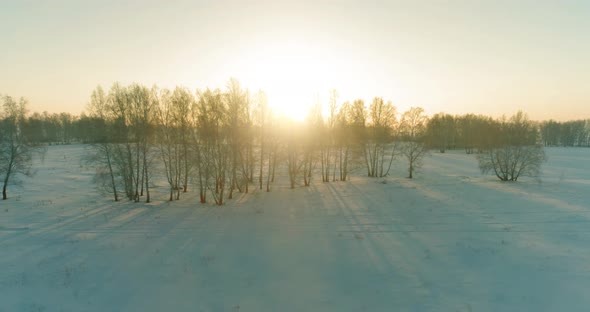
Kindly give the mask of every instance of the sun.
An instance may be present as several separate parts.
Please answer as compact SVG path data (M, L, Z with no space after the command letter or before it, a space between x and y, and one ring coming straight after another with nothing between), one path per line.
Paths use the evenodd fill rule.
M304 120L308 113L310 108L318 99L319 94L328 90L326 84L331 78L326 76L327 70L324 63L320 57L303 44L285 44L268 49L252 61L248 75L249 84L258 86L267 94L269 105L275 113L300 121Z

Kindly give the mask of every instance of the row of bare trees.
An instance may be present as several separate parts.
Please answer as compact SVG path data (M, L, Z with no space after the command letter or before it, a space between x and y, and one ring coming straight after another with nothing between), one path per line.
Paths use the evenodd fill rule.
M590 147L590 120L580 120L561 122L550 120L541 123L540 128L542 137L542 141L545 146L555 146L578 147Z
M253 98L242 88L237 80L230 80L224 93L217 89L198 92L197 96L187 89L178 87L173 90L146 87L135 84L126 87L116 84L107 93L99 86L92 94L89 109L89 116L103 121L101 132L103 136L93 146L91 161L98 165L98 178L105 189L113 193L115 200L119 200L121 189L128 199L138 201L145 195L146 201L150 201L150 182L154 169L162 167L169 187L169 200L178 200L183 192L187 192L191 182L199 188L200 202L206 202L209 193L217 204L222 204L225 198L232 198L234 191L248 192L249 184L254 183L256 152L259 160L258 183L262 189L264 174L268 181L271 177L263 168L274 171L276 160L273 136L268 135L271 131L270 113L264 93L260 92ZM161 166L154 166L155 161L160 161ZM267 188L270 191L270 182L266 182Z
M88 160L97 166L97 182L118 200L123 196L130 200L139 201L145 196L145 201L150 202L150 186L154 171L163 172L169 187L169 200L178 200L183 192L187 192L191 185L197 188L202 204L211 199L220 206L237 192L248 193L252 185L270 192L277 168L285 168L292 188L301 185L309 186L318 170L323 182L348 180L352 164L364 163L369 177L383 177L389 174L394 159L400 155L407 157L410 178L426 152L424 140L427 119L420 108L413 108L399 116L393 104L376 97L368 107L362 99L337 105L337 91L332 91L327 110L318 103L311 108L305 122L298 122L279 118L273 115L263 91L252 94L235 79L231 79L224 90L208 89L194 93L185 88L178 87L173 90L146 87L136 84L125 86L115 83L107 93L100 86L93 91L86 118L98 121L94 125L98 134Z
M430 148L439 150L442 153L449 149L456 149L463 148L469 154L480 152L488 149L500 143L499 139L501 122L492 118L487 116L470 114L454 116L448 114L440 113L431 117L427 125L426 142ZM539 134L537 143L541 143L545 146L590 147L590 120L579 120L559 122L552 120L540 122L530 122L533 127L538 128Z
M249 186L255 184L269 191L278 164L285 165L291 189L298 185L310 186L318 167L323 182L347 180L351 164L364 163L368 177L383 177L389 174L395 158L399 156L407 161L409 178L413 177L430 145L438 144L442 153L459 136L467 153L477 152L482 172L494 171L501 180L516 180L520 174L536 175L545 154L538 147L538 128L520 112L509 120L467 115L455 118L449 115L439 114L428 120L422 108L412 108L400 115L394 105L377 97L367 106L361 99L337 105L337 92L332 91L327 111L318 103L312 107L304 123L276 119L271 113L263 92L251 96L248 90L243 89L237 80L231 79L223 91L218 89L201 91L194 95L188 89L178 88L172 91L135 85L125 87L115 84L107 96L99 87L93 95L90 116L102 119L116 131L116 135L97 144L106 183L117 198L117 188L122 188L129 199L138 201L145 191L149 202L150 165L154 159L161 159L170 191L169 200L179 199L182 192L186 192L191 182L198 187L201 203L207 202L210 195L219 206L237 192L249 193Z
M464 149L467 154L479 153L492 147L498 144L498 134L499 122L488 116L469 114L455 116L443 113L433 115L428 122L425 136L427 145L431 148L438 150L443 154L446 150L459 149Z
M86 160L96 166L96 180L102 189L112 194L115 201L125 198L129 200L150 202L154 175L164 176L169 192L169 200L177 200L193 186L199 193L200 203L211 201L221 205L237 192L249 193L251 186L270 191L278 170L286 170L291 189L299 185L309 186L319 173L322 182L347 181L353 169L364 167L368 177L386 177L397 158L407 162L408 177L412 178L430 148L435 148L442 152L448 149L463 148L469 154L477 152L482 172L492 171L502 180L516 180L520 174L536 175L544 158L538 124L530 122L522 112L510 118L493 119L485 116L436 114L428 120L422 108L414 107L400 114L391 102L375 97L368 106L363 100L339 103L337 91L332 90L326 107L318 103L312 106L305 121L299 122L280 118L273 114L263 91L252 94L232 78L223 89L208 89L195 92L179 87L171 90L134 84L126 86L116 83L107 91L98 86L92 93L86 114L78 118L64 115L62 124L78 130L66 135L71 138L82 135L92 143ZM0 131L0 172L4 180L4 198L9 179L17 174L30 174L32 151L41 151L38 131L44 132L43 127L32 127L35 114L27 118L24 98L19 102L4 96Z
M72 142L81 138L78 131L80 128L80 119L69 113L55 113L51 114L47 112L40 113L35 112L29 116L26 116L22 121L22 129L25 135L31 142L52 144L54 143L67 144Z

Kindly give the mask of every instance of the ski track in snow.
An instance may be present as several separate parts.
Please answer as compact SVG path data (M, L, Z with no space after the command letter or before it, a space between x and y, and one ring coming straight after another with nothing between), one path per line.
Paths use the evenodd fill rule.
M348 182L321 183L316 176L312 186L291 190L281 181L268 193L255 189L249 194L238 194L223 207L198 204L198 195L191 192L182 195L180 201L168 203L165 184L158 182L152 193L153 203L112 202L111 197L99 195L92 183L92 170L81 164L83 145L50 146L34 178L24 180L24 187L10 187L8 200L0 204L0 312L7 311L586 311L590 309L590 188L590 149L546 149L549 157L540 180L523 178L517 183L501 183L491 176L480 176L475 158L458 151L431 154L413 180L403 178L406 173L403 161L398 160L390 178L370 179L356 175Z

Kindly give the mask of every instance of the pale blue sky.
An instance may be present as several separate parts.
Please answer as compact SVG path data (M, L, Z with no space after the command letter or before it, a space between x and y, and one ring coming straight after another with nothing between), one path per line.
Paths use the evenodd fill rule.
M0 93L29 98L31 110L80 113L88 101L91 92L99 83L108 89L113 82L155 84L165 87L181 85L191 88L222 87L230 77L236 77L249 88L266 90L273 105L309 105L317 93L323 101L329 88L338 88L342 100L380 96L393 101L402 110L410 106L423 106L428 113L481 113L495 116L523 109L534 119L561 119L590 118L590 1L258 1L0 1Z

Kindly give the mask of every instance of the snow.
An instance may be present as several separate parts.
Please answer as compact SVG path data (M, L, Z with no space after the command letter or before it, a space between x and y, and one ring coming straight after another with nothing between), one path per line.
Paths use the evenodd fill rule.
M258 191L239 195L224 206L200 205L195 193L188 193L178 202L168 203L165 183L158 183L154 189L154 203L113 202L110 197L98 193L92 183L93 170L80 162L83 145L50 146L34 178L23 179L23 186L9 188L9 200L0 202L0 311L587 311L590 307L590 177L590 149L547 149L548 159L541 179L520 178L516 183L499 182L495 177L480 175L474 157L458 151L431 154L413 180L404 178L406 172L402 161L398 161L391 178L371 179L355 175L350 182L321 183L317 177L312 186L288 190L286 178L269 193Z

